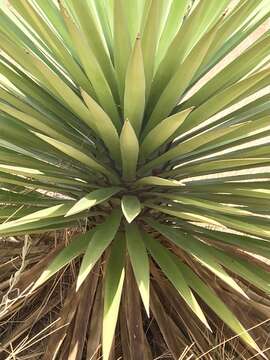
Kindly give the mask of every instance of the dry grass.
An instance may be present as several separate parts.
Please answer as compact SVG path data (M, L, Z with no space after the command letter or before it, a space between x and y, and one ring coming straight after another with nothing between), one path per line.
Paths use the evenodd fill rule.
M54 279L33 293L28 292L29 285L37 278L41 270L53 255L43 256L51 252L57 252L63 244L63 236L67 242L72 234L59 232L38 238L18 238L15 247L8 246L3 257L8 260L2 263L4 270L1 274L2 310L0 318L0 337L1 341L0 356L1 360L45 359L44 354L70 336L66 330L73 329L76 324L74 312L78 305L82 306L82 319L85 319L89 303L89 290L87 290L86 305L82 305L84 286L81 294L75 295L73 284L77 273L78 261L74 262ZM242 345L238 338L204 305L204 309L214 331L212 334L196 321L185 304L177 295L170 283L159 274L159 270L155 268L155 278L157 282L152 289L153 300L152 309L160 314L155 319L143 316L144 326L149 341L152 341L153 353L156 359L172 360L173 358L167 350L163 338L177 332L187 326L188 334L179 333L176 349L182 348L179 360L207 359L212 360L229 360L238 359L235 352L242 353L241 360L262 359L260 355L253 352ZM234 293L220 282L213 284L216 292L220 294L225 302L238 316L248 330L260 344L261 349L270 356L269 348L270 318L270 300L263 294L241 282L242 286L251 298L249 302L238 294ZM92 349L96 349L97 356L92 360L103 359L99 354L100 345L98 339L92 343ZM99 308L95 309L96 320L102 318ZM205 276L205 281L211 281L207 270ZM14 273L19 274L10 281L10 275ZM14 243L14 239L7 239L6 244ZM117 334L115 341L117 345L120 340ZM183 345L187 341L191 342L189 346ZM98 301L97 304L100 309L102 302ZM160 317L164 310L164 319ZM42 248L42 254L37 250ZM157 328L156 320L161 331ZM13 258L14 262L7 261Z

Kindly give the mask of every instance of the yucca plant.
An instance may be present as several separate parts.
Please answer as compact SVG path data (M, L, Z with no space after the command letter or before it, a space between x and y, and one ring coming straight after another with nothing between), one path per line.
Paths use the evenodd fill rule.
M13 235L13 251L25 239L31 239L35 249L16 282L8 280L12 264L3 249L1 264L9 270L1 275L2 304L1 327L2 331L1 350L2 358L71 359L152 359L163 354L165 359L178 359L185 347L193 344L191 353L199 359L221 359L211 349L221 332L227 339L236 334L238 341L226 343L237 359L263 356L263 347L267 349L267 322L253 333L244 330L269 317L269 267L264 259L270 259L270 198L269 167L270 95L261 91L270 84L269 56L270 52L270 33L266 31L231 60L225 57L270 17L270 0L197 0L10 0L8 6L2 3L0 13L0 219L0 234L7 245ZM34 356L28 341L34 324L38 323L41 334L49 323L41 321L49 312L56 321L46 335L47 347ZM18 313L22 314L24 322L16 321ZM33 234L43 234L42 239ZM37 308L47 298L43 307Z

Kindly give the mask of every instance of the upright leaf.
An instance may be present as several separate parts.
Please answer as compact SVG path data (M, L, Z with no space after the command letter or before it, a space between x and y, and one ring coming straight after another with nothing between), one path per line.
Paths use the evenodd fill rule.
M127 70L125 82L124 107L124 116L129 120L135 131L138 137L140 132L142 121L144 113L145 103L145 81L144 66L140 35L137 35L133 50L130 57Z
M120 102L122 105L124 94L126 73L128 65L130 55L132 48L128 27L127 20L124 9L125 9L123 0L114 0L113 4L114 8L113 13L114 27L114 34L113 38L114 42L114 61L116 74L118 82L118 86L120 95Z
M189 4L189 0L172 0L168 15L159 43L157 57L157 66L161 62L167 51L169 46L170 46L171 42L178 31L181 25Z
M129 181L134 179L135 177L138 159L139 153L139 145L137 137L135 132L132 126L128 120L126 120L123 127L122 131L120 135L120 145L122 161L122 174L124 179Z
M162 14L163 0L151 0L151 4L149 9L146 22L143 30L142 39L142 48L145 68L146 94L146 100L149 94L154 73L157 47L158 43L161 23Z
M77 16L80 21L80 26L89 46L92 50L95 56L98 60L103 72L109 83L113 93L116 95L117 93L116 85L116 81L113 67L104 39L100 31L97 20L95 18L95 14L94 9L90 6L90 2L84 1L71 0L72 5L75 12Z
M128 223L130 223L138 216L141 211L141 204L139 200L136 196L130 195L126 195L122 197L121 201L121 205L123 213Z
M82 95L89 110L93 118L93 121L100 137L103 141L110 152L113 159L119 162L120 160L120 144L118 132L116 131L120 129L120 123L119 119L114 123L104 111L98 103L90 97L87 93L82 90Z
M209 4L209 1L205 0L197 1L197 5L195 8L189 15L186 20L180 28L169 47L167 52L157 71L153 84L153 90L151 95L151 99L156 98L157 94L167 85L181 63L186 59L190 52L198 43L198 42L206 32L210 30L212 26L225 8L229 1L225 0Z
M86 73L90 81L93 86L95 93L100 103L109 115L115 122L119 121L119 116L118 111L113 94L107 79L100 64L100 59L96 57L88 43L87 38L85 35L73 20L64 6L60 6L66 23L72 39Z
M157 102L150 103L150 108L153 103L152 112L145 129L144 134L146 134L165 117L169 115L173 109L177 104L181 98L195 74L203 60L206 54L209 47L213 40L217 30L217 25L207 33L201 39L192 50L190 54L187 57L184 62L180 63L166 87L160 89L160 96Z

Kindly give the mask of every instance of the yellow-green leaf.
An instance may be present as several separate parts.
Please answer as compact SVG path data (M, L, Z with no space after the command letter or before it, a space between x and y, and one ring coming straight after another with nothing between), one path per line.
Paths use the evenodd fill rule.
M102 342L103 354L103 359L108 360L109 358L116 326L121 298L124 280L125 272L124 268L125 256L125 246L126 248L125 239L123 234L118 234L113 243L111 249L108 262L106 269L104 289L104 303L103 326Z
M247 331L238 320L235 316L210 287L203 282L192 270L178 259L179 258L174 257L177 267L181 270L188 284L203 300L225 323L249 345L255 349L256 351L260 351L254 340L252 338Z
M107 218L105 222L97 226L97 228L93 237L87 248L84 256L82 262L77 280L76 290L78 290L98 260L114 238L120 225L122 215L120 210L116 209Z
M143 237L145 244L149 251L164 273L172 283L179 293L183 298L187 304L203 323L211 330L205 317L202 310L199 305L191 290L188 286L182 273L176 265L173 260L172 256L168 250L156 239L152 238L151 236L144 232Z
M96 128L98 132L98 134L105 144L107 148L108 148L113 159L119 162L121 157L120 152L120 141L118 133L116 128L113 122L106 113L97 102L90 97L86 92L82 90L82 95L89 110L91 114Z
M150 290L150 275L148 255L146 249L142 236L136 224L132 224L128 225L126 224L125 228L126 234L127 247L132 267L135 277L146 312L149 316Z
M122 211L128 223L130 223L138 216L141 211L141 204L139 200L136 196L130 195L126 195L122 197L121 202Z
M32 291L43 284L49 279L56 273L66 265L67 265L74 259L83 253L86 249L94 233L94 230L89 230L85 234L79 235L74 237L69 245L59 252L55 257L43 271L40 276L34 284Z
M125 118L129 119L138 137L140 132L144 112L145 104L145 80L144 69L143 56L141 46L141 40L139 35L138 35L135 42L134 48L131 54L128 65L125 82L124 105L124 114Z
M107 187L109 188L104 188L92 191L84 197L74 204L74 205L65 215L65 217L73 215L83 211L103 202L107 200L120 191L122 189L119 187Z
M185 120L193 108L189 108L184 110L165 119L161 122L149 132L143 141L141 146L141 150L142 154L145 158L157 149L167 141L179 128Z
M128 120L126 120L123 127L120 137L120 145L122 161L122 174L124 179L129 181L134 179L135 177L138 159L139 151L139 143L135 132L132 126Z
M134 183L135 186L158 186L179 187L184 185L179 181L171 179L167 179L159 177L153 176L149 176L141 178Z

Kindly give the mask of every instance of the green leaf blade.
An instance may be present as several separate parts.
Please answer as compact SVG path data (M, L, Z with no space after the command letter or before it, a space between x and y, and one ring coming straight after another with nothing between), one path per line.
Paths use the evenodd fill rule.
M122 234L118 234L112 245L112 246L106 271L104 289L104 304L103 327L102 341L103 355L104 360L108 360L109 358L116 326L118 315L122 292L124 282L125 272L124 266L125 258L125 239Z
M142 50L141 46L141 42L139 34L136 39L133 51L131 54L128 65L127 70L125 82L124 105L124 117L129 120L135 131L138 137L140 132L140 131L144 113L145 103L145 82L144 67Z
M179 293L183 298L191 309L205 325L209 329L211 329L196 299L187 284L182 273L178 270L177 266L173 263L172 257L169 251L165 247L160 244L158 240L151 237L151 236L144 232L143 237L146 246L155 260L159 265L164 273L172 283Z
M58 253L52 261L45 269L35 283L31 291L33 291L47 281L62 268L70 263L74 259L83 253L86 249L95 231L92 230L85 233L86 234L79 235L72 239L72 242L66 247Z
M148 256L144 242L140 231L136 224L125 225L127 247L132 267L135 277L145 309L148 316L149 316L150 312L150 273Z
M74 206L65 214L65 218L66 217L76 214L99 204L107 200L117 193L122 189L118 187L108 187L110 188L106 188L95 190L91 192L74 204Z
M107 248L114 238L120 225L121 217L121 212L115 209L110 216L108 216L105 222L99 225L92 239L87 248L84 256L82 261L79 273L77 280L76 288L77 292L78 290L94 266L105 250Z
M139 199L135 196L130 195L126 195L122 197L121 201L121 205L122 211L128 223L131 223L140 213L142 208Z
M145 138L142 143L141 148L141 152L146 159L150 154L156 150L168 140L172 137L172 136L179 128L185 120L193 108L189 108L177 114L175 114L165 119L150 131Z
M135 132L132 126L128 120L126 120L123 127L122 131L120 135L120 145L122 161L122 174L124 179L130 181L135 178L137 165L139 154L139 143Z
M189 267L184 264L178 259L175 258L176 264L182 271L189 285L205 302L225 323L249 345L257 351L261 352L260 351L257 345L247 331L238 320L235 316L219 298L214 291L201 280Z

